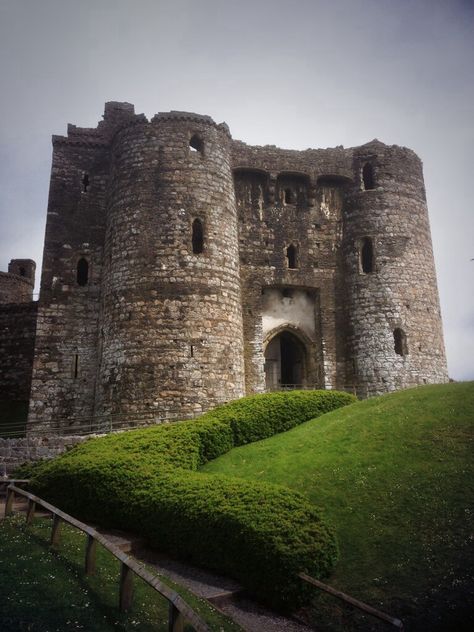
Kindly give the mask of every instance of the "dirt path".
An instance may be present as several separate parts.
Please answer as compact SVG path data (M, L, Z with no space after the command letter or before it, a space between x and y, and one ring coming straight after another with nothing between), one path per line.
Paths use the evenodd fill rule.
M224 577L178 561L145 548L140 548L132 553L139 559L154 567L161 574L184 586L199 597L208 599L210 603L236 622L245 630L249 632L310 632L312 629L292 619L280 615L261 605L245 596L241 586L233 580Z

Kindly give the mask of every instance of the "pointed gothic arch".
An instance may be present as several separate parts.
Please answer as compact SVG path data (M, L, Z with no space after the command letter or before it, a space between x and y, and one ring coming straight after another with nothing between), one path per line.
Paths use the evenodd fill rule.
M271 331L266 337L264 343L265 371L265 384L267 390L278 390L284 388L296 388L304 386L308 383L308 350L311 343L305 334L295 327L288 324L285 324Z

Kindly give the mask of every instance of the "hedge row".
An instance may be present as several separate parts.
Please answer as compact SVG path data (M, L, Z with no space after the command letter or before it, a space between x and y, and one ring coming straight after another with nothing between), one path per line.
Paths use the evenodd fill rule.
M318 391L299 391L281 392L258 395L240 399L219 407L203 415L200 420L222 421L230 425L233 433L233 447L261 440L290 429L304 422L340 407L357 401L354 396L345 392L333 391Z
M337 557L335 538L318 511L303 495L279 486L198 472L198 466L238 445L275 434L354 400L352 396L343 393L320 391L306 391L252 396L220 407L196 420L138 430L90 440L58 458L41 466L31 484L34 492L73 514L105 526L125 529L143 535L151 545L178 557L222 572L235 578L251 591L272 605L291 609L305 602L308 594L296 574L303 570L316 577L323 577L329 573Z

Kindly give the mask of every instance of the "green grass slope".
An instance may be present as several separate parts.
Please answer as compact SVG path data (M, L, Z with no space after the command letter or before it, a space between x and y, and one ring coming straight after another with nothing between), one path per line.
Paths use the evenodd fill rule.
M359 402L305 423L287 432L259 442L237 448L204 466L204 472L223 474L284 485L305 493L314 504L322 508L336 529L340 550L340 559L330 582L353 595L409 616L416 611L427 610L440 602L466 598L472 593L474 557L473 549L474 485L474 383L461 383L417 388ZM429 629L438 629L434 623Z

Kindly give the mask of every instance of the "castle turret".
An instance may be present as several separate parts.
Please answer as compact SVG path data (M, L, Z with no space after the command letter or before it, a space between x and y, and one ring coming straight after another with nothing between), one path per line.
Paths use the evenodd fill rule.
M96 392L96 415L150 409L159 417L189 418L207 407L244 395L243 343L236 208L229 159L230 136L226 125L216 125L209 117L174 112L158 115L149 123L132 124L118 132L112 147L99 338L100 362Z
M438 295L421 162L412 150L373 141L354 150L354 183L348 194L344 211L344 234L343 247L345 262L347 333L347 374L362 395L374 394L420 384L447 381L447 372Z

